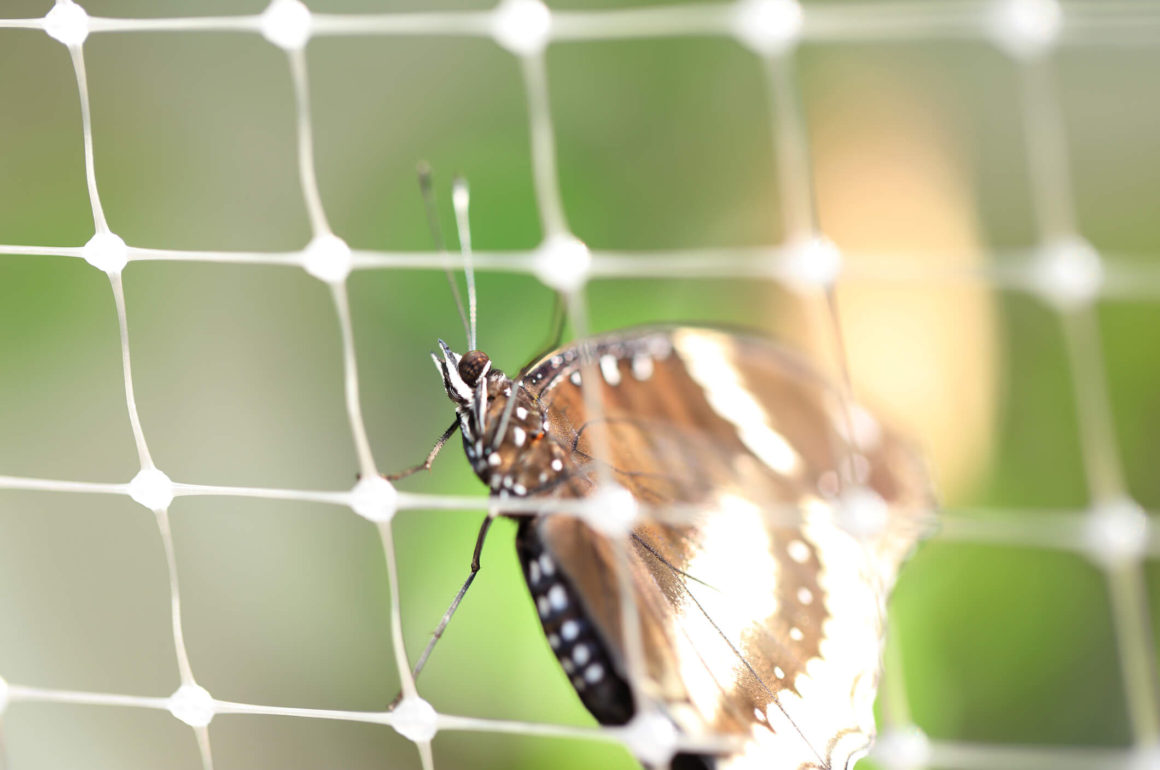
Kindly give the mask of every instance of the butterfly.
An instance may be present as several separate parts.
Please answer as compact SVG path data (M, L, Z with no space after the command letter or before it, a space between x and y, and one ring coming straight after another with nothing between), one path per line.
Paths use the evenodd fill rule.
M560 347L509 378L478 349L459 355L441 341L442 356L432 355L456 414L463 445L474 472L499 500L551 501L552 512L520 516L516 544L523 573L547 640L584 705L602 725L624 725L643 712L661 713L683 739L727 739L728 747L712 752L682 750L670 759L673 769L792 770L848 768L869 750L874 735L873 706L879 675L885 606L900 565L927 527L932 498L927 474L914 452L799 355L759 335L715 328L656 326L623 330ZM637 513L623 547L583 515L568 513L568 501L597 503L609 488L629 495ZM642 670L629 672L629 639L638 639ZM638 628L634 637L624 625L626 601ZM626 569L630 595L623 594L620 569Z

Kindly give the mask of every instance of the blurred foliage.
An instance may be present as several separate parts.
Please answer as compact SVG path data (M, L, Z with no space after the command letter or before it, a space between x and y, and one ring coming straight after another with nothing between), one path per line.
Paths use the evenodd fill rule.
M156 463L177 481L316 489L349 488L357 468L346 419L337 324L326 287L295 268L224 264L133 263L124 274L138 406ZM781 238L776 168L761 69L755 59L727 40L689 39L559 44L548 55L563 195L572 229L595 248L644 249L770 244ZM134 246L277 251L300 248L310 235L295 168L292 90L284 56L254 34L94 34L85 49L93 109L97 180L111 227ZM383 708L399 687L389 638L387 574L376 530L347 511L313 504L229 498L181 498L171 507L187 639L196 676L218 699L351 710ZM1129 740L1113 629L1103 577L1078 556L1049 551L932 542L904 570L892 607L914 719L934 737L967 741L1120 746ZM332 229L356 248L430 250L431 244L413 174L418 159L432 163L444 202L453 171L470 178L477 249L528 249L540 240L518 63L485 40L319 38L308 49L319 185ZM162 697L177 687L165 568L152 517L123 498L0 491L0 676L24 684ZM106 278L77 259L0 255L0 474L123 482L137 471L122 389L116 318ZM1013 67L981 43L806 47L798 66L811 134L858 135L874 122L905 132L889 115L842 111L888 91L917 102L962 171L980 244L989 252L1032 245L1034 236ZM1067 49L1057 60L1081 228L1098 249L1127 258L1154 259L1160 240L1154 155L1160 104L1152 97L1160 50ZM976 383L999 393L987 466L950 506L1069 509L1087 504L1069 371L1056 318L1033 299L997 296L997 381ZM64 49L36 31L0 29L0 244L80 246L91 234L75 80ZM513 525L501 521L484 549L484 569L423 676L420 690L441 712L590 725L540 633L511 548ZM435 271L356 272L349 282L365 418L380 468L402 468L420 459L453 416L426 356L439 336L463 345L445 278ZM12 768L200 766L191 733L162 713L21 703L4 717ZM1116 431L1130 491L1145 507L1160 508L1160 362L1155 305L1107 302L1098 312ZM338 722L227 715L210 728L218 767L418 768L415 750L387 728ZM593 328L688 320L745 324L794 340L778 309L787 295L755 281L596 281L588 291ZM479 513L407 512L395 521L405 642L414 657L466 573ZM434 740L436 766L457 768L632 767L621 749L601 743L449 732ZM546 339L552 296L527 276L480 274L480 340L501 367L515 371ZM258 11L265 3L91 0L90 14L150 16ZM482 495L454 441L430 474L405 482L407 490ZM382 11L380 0L315 0L315 10ZM6 2L4 16L42 16L48 1ZM1160 594L1160 572L1149 570L1153 609Z

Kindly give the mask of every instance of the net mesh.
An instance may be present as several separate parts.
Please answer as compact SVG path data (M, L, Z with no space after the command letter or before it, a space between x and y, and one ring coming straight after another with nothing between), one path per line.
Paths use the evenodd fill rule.
M408 511L487 511L488 501L480 496L404 492L379 478L384 464L376 461L362 411L349 278L362 272L462 268L461 257L435 253L354 249L333 233L316 172L306 43L325 38L370 37L385 46L404 36L478 38L501 47L519 64L530 142L530 167L543 241L533 248L475 253L478 271L525 274L566 292L572 330L581 337L590 325L583 286L602 278L758 278L800 293L825 291L833 281L880 281L905 287L968 283L1035 296L1056 314L1071 377L1089 505L1074 510L954 509L942 511L939 538L946 542L1030 547L1082 554L1099 568L1106 582L1131 740L1127 746L1058 746L925 738L898 672L907 661L892 647L876 761L887 767L1160 767L1160 720L1145 575L1146 560L1159 550L1149 516L1128 491L1113 420L1096 305L1107 300L1148 302L1160 295L1160 274L1150 265L1095 250L1079 233L1064 126L1054 75L1054 53L1062 47L1154 45L1160 37L1160 8L1146 3L1104 2L1057 4L1051 0L817 3L752 0L720 5L681 5L602 10L550 10L534 0L508 0L493 10L320 14L293 0L277 0L257 14L175 18L106 18L65 0L42 16L0 19L0 34L48 34L71 61L77 87L86 185L95 233L86 242L52 246L4 243L0 254L82 260L107 274L114 301L125 401L140 470L130 481L89 482L18 475L0 476L0 490L127 498L153 512L167 566L172 638L181 685L174 693L143 696L45 686L16 677L0 681L0 712L9 726L28 704L80 704L97 708L167 711L194 731L204 768L213 767L211 721L227 713L347 721L391 727L414 744L424 768L440 766L431 743L450 733L548 736L618 743L640 754L642 738L636 732L457 715L432 708L411 676L408 656L418 652L405 631L400 599L396 515ZM905 267L879 267L837 250L817 227L810 157L794 65L803 46L822 43L853 46L929 40L973 41L996 47L1007 56L1019 99L1036 244L967 268L933 259ZM149 452L154 427L143 425L135 398L129 318L133 299L121 276L134 263L159 262L252 264L271 271L300 268L327 285L338 322L346 416L362 480L349 489L325 490L191 483L169 476ZM782 241L770 247L674 249L647 254L585 247L571 235L559 177L546 59L547 49L563 42L687 37L717 37L749 51L761 61L781 206ZM280 252L148 248L124 241L101 207L102 171L94 161L95 128L86 65L89 48L103 36L126 33L189 37L213 31L261 36L283 52L293 93L298 181L311 230L307 247ZM374 523L382 544L390 602L389 627L402 702L394 711L307 708L220 700L201 686L186 647L179 582L180 540L172 532L169 508L173 501L196 496L304 502L349 509ZM417 455L426 439L394 438ZM19 743L18 729L7 728L7 742Z

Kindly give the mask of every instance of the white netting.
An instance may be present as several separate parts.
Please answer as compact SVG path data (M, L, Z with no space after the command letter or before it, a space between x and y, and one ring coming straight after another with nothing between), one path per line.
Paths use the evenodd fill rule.
M886 767L1026 768L1055 767L1153 767L1160 723L1143 560L1160 551L1147 514L1131 498L1118 457L1094 301L1156 299L1160 294L1160 272L1099 252L1079 235L1060 110L1053 80L1053 55L1059 46L1148 45L1160 40L1160 6L1145 3L1012 0L1008 2L876 0L858 3L745 0L732 4L551 11L537 0L506 0L493 10L315 14L297 0L276 0L261 13L183 18L112 18L63 0L42 17L0 19L0 36L48 33L71 59L78 88L86 180L95 232L89 240L53 246L4 243L0 254L83 260L108 275L115 302L126 404L141 471L130 481L91 482L0 475L0 491L124 496L153 512L163 540L180 688L148 697L48 686L0 671L0 711L5 717L8 744L20 742L14 716L36 703L166 711L195 730L203 767L212 767L211 736L223 713L347 721L390 726L416 745L424 767L436 767L439 737L456 731L608 740L642 752L640 729L601 730L461 716L433 709L411 678L400 606L394 533L398 511L487 510L486 498L404 492L377 478L386 468L373 457L360 401L368 392L358 375L348 278L363 271L440 270L459 259L434 253L353 249L332 232L314 166L307 42L328 38L375 38L384 46L404 36L478 38L499 45L518 61L526 100L535 200L544 240L535 249L475 252L476 270L523 273L570 294L569 318L578 337L588 325L583 288L592 278L756 278L808 292L847 280L880 280L904 286L970 282L1042 298L1058 315L1073 382L1090 504L1088 510L945 511L941 537L948 541L1042 547L1085 555L1103 571L1109 591L1133 745L1124 748L1000 745L927 739L916 728L901 685L886 686L879 760ZM793 63L802 45L819 43L862 46L891 41L974 40L1008 54L1020 99L1028 165L1038 248L997 257L969 269L935 260L881 270L840 252L815 225L811 170ZM729 41L759 57L767 90L784 226L782 245L641 253L589 249L572 235L561 196L545 52L561 41L595 41L700 36ZM124 288L122 273L152 261L251 264L272 271L300 268L327 284L338 319L347 414L362 482L331 491L187 483L151 458L148 439L163 426L142 426L134 395L129 332L133 298ZM302 249L280 252L145 248L117 235L118 221L106 221L99 193L108 167L94 162L95 130L86 71L88 46L114 33L182 37L231 31L261 37L283 50L294 93L298 172L311 235ZM350 509L376 525L385 550L391 633L402 702L392 711L301 708L221 701L201 686L185 645L178 583L180 538L171 536L170 503L195 496L305 502ZM430 436L394 436L410 456L421 455ZM439 390L427 370L425 385Z

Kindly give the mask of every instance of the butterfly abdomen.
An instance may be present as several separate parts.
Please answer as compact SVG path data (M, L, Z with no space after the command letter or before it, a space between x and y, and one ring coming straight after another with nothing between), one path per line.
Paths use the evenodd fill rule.
M524 518L520 523L516 544L525 578L546 637L553 651L585 706L601 724L618 725L627 723L634 713L632 693L617 664L609 654L607 645L591 622L577 593L554 559L543 547L536 533L536 519Z

